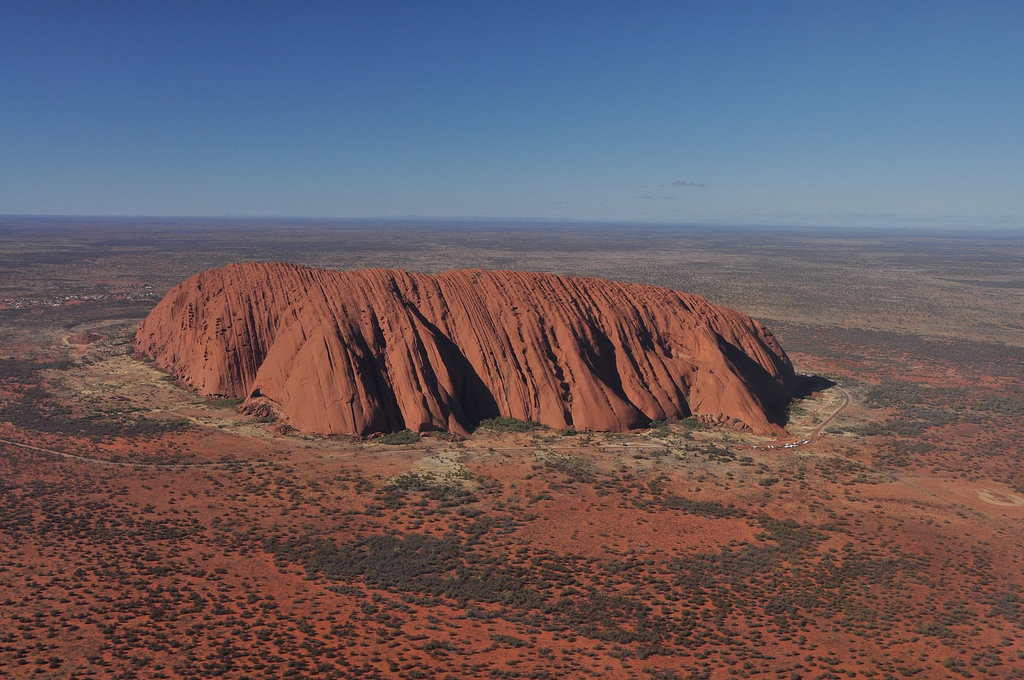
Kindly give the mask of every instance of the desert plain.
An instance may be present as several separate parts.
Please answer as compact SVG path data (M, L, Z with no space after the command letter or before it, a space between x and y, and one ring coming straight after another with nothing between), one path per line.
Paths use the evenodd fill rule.
M548 224L503 222L176 220L0 218L0 677L343 678L1021 678L1024 672L1024 238L1019 231ZM792 360L802 384L781 438L683 418L624 433L559 430L508 419L487 420L468 436L439 433L362 438L299 434L268 418L239 412L237 399L203 398L134 353L136 327L172 286L202 270L254 259L339 269L385 267L432 273L454 268L521 269L659 285L699 295L765 322Z

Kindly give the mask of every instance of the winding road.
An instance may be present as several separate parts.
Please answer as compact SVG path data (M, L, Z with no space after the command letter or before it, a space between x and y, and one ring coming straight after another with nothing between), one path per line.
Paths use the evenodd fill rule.
M811 443L820 436L824 429L833 423L851 403L851 397L844 389L836 385L834 388L841 394L842 402L839 407L827 418L815 428L807 438Z
M837 390L841 397L841 402L834 412L826 418L806 436L800 439L795 439L789 442L778 443L767 446L759 446L757 445L750 447L755 450L773 450L785 448L790 449L810 444L819 439L825 429L829 426L848 408L851 403L851 398L848 392L836 384L832 389Z

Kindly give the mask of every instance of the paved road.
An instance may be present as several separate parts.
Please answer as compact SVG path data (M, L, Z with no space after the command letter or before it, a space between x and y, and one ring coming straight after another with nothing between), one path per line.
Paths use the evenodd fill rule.
M824 420L808 435L798 440L794 440L789 442L782 442L766 446L753 446L752 449L757 450L772 450L786 448L790 449L810 444L819 439L824 430L830 425L848 408L851 403L851 397L844 389L836 385L833 389L837 390L841 397L841 403L831 415Z
M834 422L851 403L851 397L842 387L835 386L842 398L842 404L826 419L817 427L807 439L814 441L820 436L824 429Z

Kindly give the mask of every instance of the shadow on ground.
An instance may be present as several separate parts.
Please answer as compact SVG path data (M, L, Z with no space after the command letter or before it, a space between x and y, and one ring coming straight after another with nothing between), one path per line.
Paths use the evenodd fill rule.
M821 392L837 385L835 381L829 379L821 376L797 375L797 384L792 395L793 399L807 398L817 392Z

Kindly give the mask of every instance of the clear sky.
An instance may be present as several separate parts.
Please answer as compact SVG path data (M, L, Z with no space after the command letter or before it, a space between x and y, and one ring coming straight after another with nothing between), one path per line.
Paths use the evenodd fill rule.
M1024 224L1024 1L730 2L419 0L248 2L1 0L0 5L0 214L338 216L476 216L665 221L775 221L801 223L960 221Z

